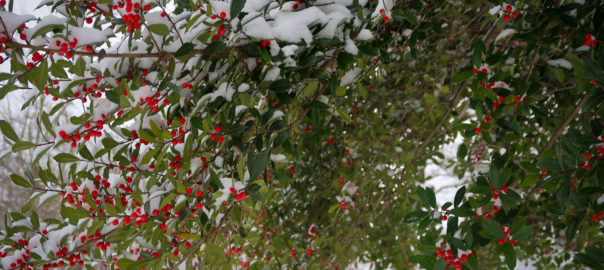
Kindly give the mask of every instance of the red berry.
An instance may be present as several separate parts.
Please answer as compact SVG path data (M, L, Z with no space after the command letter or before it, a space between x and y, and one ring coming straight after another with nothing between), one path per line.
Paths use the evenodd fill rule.
M293 4L292 8L294 9L298 9L298 4L296 3L294 4Z
M220 133L221 131L221 127L217 126L216 128L215 126L215 131L216 133Z
M222 19L226 18L226 13L225 12L221 12L220 15L220 16Z
M475 131L478 135L479 134L481 133L481 128L476 128Z
M504 20L509 21L510 19L510 15L508 14L506 14L503 16Z
M187 194L191 194L193 190L191 189L193 188L187 188L186 191Z

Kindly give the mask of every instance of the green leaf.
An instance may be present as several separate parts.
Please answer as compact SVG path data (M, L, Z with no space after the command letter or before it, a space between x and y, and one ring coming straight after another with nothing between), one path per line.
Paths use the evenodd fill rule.
M10 92L16 90L20 88L16 86L12 83L9 83L0 88L0 100Z
M60 212L62 217L67 219L68 218L79 219L83 218L88 217L88 212L81 210L76 209L68 207L62 204Z
M157 143L157 140L153 137L152 136L151 132L148 132L148 131L144 129L140 129L138 132L138 134L142 140L152 143Z
M56 161L59 163L64 163L75 162L80 160L79 158L71 154L67 153L60 153L54 157L55 161Z
M535 226L533 225L529 226L525 226L523 227L518 231L514 233L513 234L513 240L522 240L528 238L533 232Z
M281 79L273 82L269 87L269 89L275 91L275 92L279 92L287 90L291 88L292 86L292 84L286 79Z
M32 35L30 39L33 39L40 35L43 35L51 31L59 30L59 31L64 29L65 27L64 25L60 24L49 24L40 28Z
M269 162L270 152L270 148L266 148L265 150L261 152L258 156L253 157L251 153L249 154L248 155L248 167L250 174L250 180L254 180L260 176L263 171L267 168Z
M409 11L405 11L404 14L405 18L411 25L415 25L417 24L417 20L413 13L412 13Z
M455 195L454 200L454 207L457 207L462 201L464 197L466 191L466 187L465 186L461 186L463 187L459 188Z
M537 166L540 168L549 172L557 172L561 171L560 163L555 159L549 158L543 158L537 162Z
M344 109L339 107L336 107L336 110L338 114L342 119L343 120L347 122L352 123L353 121L352 119Z
M47 112L42 112L41 117L40 117L45 128L52 136L56 136L49 118L48 114L45 113Z
M566 228L565 234L568 242L571 242L575 236L577 232L578 227L583 218L581 216L577 216L577 217L571 219L568 223L567 230Z
M505 234L498 223L496 221L489 219L484 219L484 226L487 231L490 234L498 239L506 238Z
M424 211L415 211L408 214L404 217L404 222L409 223L415 222L420 220L427 216L428 214L428 212Z
M94 200L91 195L88 189L84 189L84 193L86 201L96 212L97 208L97 207L95 203L94 204Z
M466 80L472 76L473 74L473 72L471 71L464 71L466 72L461 72L455 75L452 80L453 83L458 83Z
M489 179L490 183L494 185L496 187L500 187L501 185L501 178L498 167L494 165L491 165L489 172Z
M432 189L428 188L426 188L418 187L417 192L418 195L426 207L430 206L433 208L437 208L435 195Z
M153 25L149 25L149 28L153 33L163 36L169 35L170 31L169 27L163 24L151 24Z
M512 245L506 244L504 248L505 261L508 267L512 270L515 268L516 262L516 255L514 249Z
M211 55L221 51L225 48L226 48L226 44L223 42L219 40L218 40L210 43L204 50L204 54L209 55Z
M168 204L176 198L178 196L174 193L171 193L169 194L162 199L164 200L162 200L159 208L161 209L162 208Z
M17 152L35 147L35 144L31 142L23 141L19 141L21 142L16 142L12 147L12 152Z
M0 129L4 135L6 137L14 142L18 142L20 141L17 135L12 128L9 123L3 120L0 120Z
M21 176L16 174L11 174L10 177L13 183L19 186L28 188L33 186L32 185L28 180L27 180Z
M88 149L85 144L81 144L78 153L84 158L88 160L94 160L94 158L90 151Z
M457 155L458 160L462 162L463 162L467 153L467 146L465 144L461 144L458 148Z
M437 270L444 270L446 266L446 262L443 260L439 258L438 257L436 261L435 261L432 269Z
M197 128L199 130L204 130L203 125L203 121L198 117L192 117L190 120L193 127Z
M237 17L242 10L244 6L246 1L244 0L234 0L231 2L230 13L230 18L233 19Z
M187 55L193 50L194 46L195 45L189 42L188 42L186 43L185 43L175 52L174 57L179 57Z

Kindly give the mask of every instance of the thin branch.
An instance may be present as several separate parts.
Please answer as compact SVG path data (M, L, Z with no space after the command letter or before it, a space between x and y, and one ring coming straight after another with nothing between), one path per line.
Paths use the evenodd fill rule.
M423 149L431 142L436 135L439 130L441 126L456 106L460 99L463 92L465 88L465 83L462 83L459 87L454 97L446 111L441 118L427 138L424 141L421 146L417 148L413 156L409 162L411 164L413 164L421 151ZM402 179L406 170L403 169L401 176Z
M170 56L174 57L175 53L173 52L158 52L156 53L107 53L103 55L103 57L114 58L156 58L164 56ZM10 40L6 43L15 47L31 49L37 51L41 51L49 53L64 53L59 49L54 49L45 47L35 46L27 44L20 43ZM97 52L75 51L71 51L75 55L83 56L98 57L102 55ZM198 49L190 51L189 55L199 55L204 53L204 50Z
M586 102L587 101L589 96L585 95L574 109L568 116L563 123L554 133L551 137L549 141L544 148L540 151L538 156L536 157L539 161L543 156L546 151L550 149L557 140L562 133L579 112L581 108Z

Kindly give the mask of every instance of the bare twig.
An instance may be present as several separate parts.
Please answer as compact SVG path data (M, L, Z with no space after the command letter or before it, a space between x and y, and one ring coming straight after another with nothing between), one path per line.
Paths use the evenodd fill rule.
M546 151L550 149L557 140L562 133L579 112L581 108L586 102L588 99L588 95L585 95L580 101L579 103L574 109L568 116L563 123L554 133L551 137L547 144L545 146L539 153L537 157L537 159L541 159Z

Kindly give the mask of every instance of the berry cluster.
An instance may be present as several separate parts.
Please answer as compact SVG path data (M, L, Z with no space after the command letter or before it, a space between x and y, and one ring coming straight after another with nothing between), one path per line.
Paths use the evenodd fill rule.
M504 232L505 238L503 238L499 239L498 244L501 245L506 243L507 241L510 245L514 245L519 240L513 240L511 235L510 232L511 229L508 227L500 226L501 230Z
M247 195L245 191L240 192L236 192L238 191L234 188L232 186L230 189L231 194L233 194L235 195L235 199L238 201L242 200L242 199L246 198Z
M597 44L597 40L596 42L595 36L592 36L594 35L588 33L588 34L585 35L586 41L584 43L585 46L590 47L590 46L595 47Z
M469 252L458 250L456 255L454 254L452 249L444 242L442 242L437 250L437 256L443 258L445 262L447 262L449 267L452 267L459 270L462 269L462 263L466 262L468 255L475 256L475 252ZM445 249L446 251L442 250Z
M510 5L505 5L504 10L504 14L503 16L504 20L509 21L511 17L510 18L510 14L513 18L517 18L519 14L518 13L516 10L516 8Z

